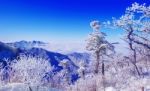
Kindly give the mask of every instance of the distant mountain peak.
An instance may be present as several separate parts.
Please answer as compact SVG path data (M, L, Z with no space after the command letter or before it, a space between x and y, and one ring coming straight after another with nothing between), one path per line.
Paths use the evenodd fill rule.
M28 41L22 40L20 41L8 43L5 43L12 47L23 49L29 49L34 47L43 46L47 44L47 43L41 41L37 41L33 40L34 41Z

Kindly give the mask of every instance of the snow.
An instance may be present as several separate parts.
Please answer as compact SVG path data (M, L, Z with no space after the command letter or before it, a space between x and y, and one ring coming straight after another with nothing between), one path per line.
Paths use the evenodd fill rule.
M29 86L27 84L19 83L11 83L9 84L8 84L4 86L0 86L0 91L30 91ZM32 91L63 91L58 89L53 88L43 87L39 86L41 87L34 86L30 86L32 90ZM37 90L37 89L38 89L39 90Z
M0 91L29 91L29 87L27 85L20 83L12 83L14 84L10 84L0 87Z
M62 66L63 69L61 71L53 73L53 67L49 64L49 60L41 58L37 57L23 57L27 55L24 55L14 60L4 68L11 72L3 72L3 64L0 70L2 72L0 73L2 82L7 83L0 86L0 91L62 91L56 88L60 88L69 91L104 91L102 90L109 91L141 91L143 88L146 91L150 91L150 77L145 78L147 76L142 74L149 73L149 55L149 49L145 49L145 45L149 46L149 37L142 37L149 34L150 30L150 19L146 19L150 17L150 6L146 8L145 4L141 5L135 3L126 10L125 14L118 19L113 21L115 27L118 27L125 30L125 37L121 36L129 45L129 51L131 50L130 54L126 56L119 54L114 54L114 48L113 43L109 43L105 38L106 36L103 32L99 31L101 25L99 21L94 21L89 24L93 30L93 31L89 36L86 47L87 51L91 51L91 57L89 64L86 64L84 60L81 59L80 55L74 53L77 57L73 61L70 54L68 59L67 55L60 58L56 56L50 60L54 61L54 59L58 61L59 65L57 66ZM57 43L59 44L52 43L39 47L41 47L48 50L62 53L73 52L85 51L85 43L75 43L69 44L67 40L65 44ZM17 43L19 47L28 48L32 47L32 43L23 41L18 43ZM77 81L72 84L72 79L74 74L76 74L80 77ZM136 71L134 65L140 70L142 76L137 76ZM50 53L52 53L45 50L43 52L39 52L45 56ZM38 47L39 42L34 41L33 43ZM112 51L112 55L109 54L109 51ZM136 53L135 49L140 49ZM1 49L4 49L3 44ZM133 47L131 44L134 42ZM106 22L109 24L110 26L110 22ZM143 33L141 35L139 31ZM132 49L134 53L132 55ZM66 59L62 58L65 56ZM142 42L144 44L141 46ZM115 47L118 49L120 47ZM56 87L52 89L51 87ZM141 14L141 17L138 15ZM9 61L4 60L7 62ZM15 82L17 83L10 83ZM37 52L32 52L35 53ZM105 67L104 65L105 62ZM10 69L9 67L10 64Z
M117 91L112 87L107 87L105 91Z

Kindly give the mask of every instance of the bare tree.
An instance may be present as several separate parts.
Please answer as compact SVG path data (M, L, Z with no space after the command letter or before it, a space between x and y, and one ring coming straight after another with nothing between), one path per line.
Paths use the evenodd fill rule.
M131 51L132 57L130 59L131 62L134 66L137 72L138 76L141 76L141 73L137 65L137 61L138 47L136 46L141 46L147 49L150 49L150 40L149 42L150 36L149 38L150 30L150 6L146 6L145 4L141 5L137 4L139 3L133 3L131 7L127 8L125 12L125 15L122 15L119 20L115 19L114 18L113 24L118 27L124 30L126 35L125 36L124 40L128 43L129 48Z

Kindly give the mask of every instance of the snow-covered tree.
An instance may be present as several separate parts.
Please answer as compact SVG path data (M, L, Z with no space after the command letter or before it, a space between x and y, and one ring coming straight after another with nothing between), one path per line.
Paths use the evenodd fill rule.
M94 73L97 73L95 74L99 73L99 68L101 62L102 65L102 71L101 71L104 76L104 62L103 57L108 55L108 51L111 50L113 51L114 47L111 43L108 42L105 38L106 35L102 32L99 31L100 27L100 22L98 21L92 21L90 24L90 25L93 29L93 32L90 34L88 39L87 40L87 44L86 49L90 51L94 52L95 58L96 58L95 62L95 66Z
M125 32L125 36L124 40L128 43L129 47L129 48L131 51L132 58L131 56L130 60L131 62L134 66L136 70L138 75L139 75L140 77L141 73L137 64L138 58L139 49L144 49L143 51L147 50L148 52L150 49L150 40L149 42L150 38L150 6L146 6L146 4L139 5L138 3L134 3L133 5L132 3L132 6L126 9L125 14L120 17L120 19L114 19L113 24L118 27L124 30ZM139 47L140 45L140 48ZM140 51L141 53L141 50Z
M92 26L93 31L89 36L89 38L87 40L87 44L86 49L93 52L94 58L95 58L93 62L94 64L94 68L95 66L94 70L94 74L98 74L100 72L100 68L101 66L101 71L102 77L103 81L102 79L103 86L103 90L105 91L105 70L104 61L106 56L109 56L110 51L114 51L114 46L105 39L106 34L102 33L104 32L99 31L100 27L100 22L98 21L92 21L90 24L91 28Z
M68 59L64 59L60 62L59 66L62 66L63 69L58 73L60 78L61 78L61 84L63 84L63 86L67 86L67 85L71 84L71 75L69 71L69 60Z
M78 67L76 71L73 73L77 73L79 77L84 79L86 75L86 74L91 73L92 73L92 68L90 64L91 64L91 63L90 59L91 60L90 56L92 55L89 54L85 56L83 54L82 56L83 56L85 57L80 57L81 55L78 57L70 56L69 57L74 64Z
M10 82L11 80L11 78L13 74L12 70L10 66L10 61L8 59L4 59L4 61L0 62L0 85L4 85Z
M51 71L51 67L50 62L46 59L38 57L29 56L21 55L18 59L14 60L13 59L13 63L11 65L12 68L14 73L12 78L10 78L14 81L12 82L19 82L27 84L32 86L32 85L36 86L40 86L44 83L43 80L44 82L43 78L46 74L47 73Z
M85 78L85 74L86 66L84 62L82 61L79 63L79 67L78 72L80 77L84 79Z

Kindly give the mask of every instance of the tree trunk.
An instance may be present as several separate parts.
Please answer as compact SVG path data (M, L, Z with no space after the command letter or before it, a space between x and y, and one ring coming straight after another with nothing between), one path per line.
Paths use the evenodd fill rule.
M144 91L144 87L141 87L141 91Z
M97 74L98 74L99 70L99 66L100 62L99 64L100 58L99 52L100 53L98 50L96 53L96 62L95 69L94 73Z
M29 91L32 91L32 89L29 85Z
M133 58L134 62L132 62L135 67L136 70L139 77L141 76L140 72L136 64L137 60L136 52L135 48L134 50L132 46L131 50L133 51Z
M141 76L140 72L136 64L137 62L137 58L136 51L135 48L134 50L132 46L131 49L133 52L133 62L132 62L135 67L136 70L139 77Z
M129 47L133 53L133 60L131 60L131 61L135 68L137 72L139 77L140 77L140 72L136 64L137 60L137 57L136 50L133 45L133 37L132 39L133 35L132 37L134 31L132 27L130 25L130 30L127 36L129 43L128 41Z
M102 62L102 75L104 76L105 75L105 71L103 70L105 70L104 66L104 62Z
M104 66L104 61L102 61L102 75L103 87L103 91L105 91L105 72L104 69L105 71Z
M96 74L100 73L99 72L100 58L100 51L97 51L96 54L96 61L95 72L94 70L95 74ZM104 66L104 61L102 59L102 81L103 87L103 91L105 91L105 72L104 69L105 71Z
M139 77L141 77L140 71L139 70L136 64L134 64L134 65Z

